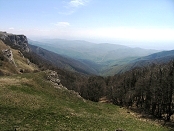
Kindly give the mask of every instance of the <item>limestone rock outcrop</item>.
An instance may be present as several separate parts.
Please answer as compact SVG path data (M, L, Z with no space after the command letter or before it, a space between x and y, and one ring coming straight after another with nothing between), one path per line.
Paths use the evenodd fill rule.
M26 36L24 35L20 35L10 34L5 32L1 32L0 30L0 39L5 43L13 47L20 49L20 51L25 52L29 52L30 50L28 45L28 41Z
M61 88L68 89L62 85L60 81L59 77L56 71L48 70L46 71L47 75L47 81L48 79L51 83L52 81L52 85L53 84L55 88L60 88L63 89Z
M48 70L46 72L47 76L47 80L48 80L53 84L54 88L64 89L69 91L70 93L75 95L79 98L83 99L84 103L85 102L87 101L81 97L79 93L74 91L75 90L69 90L64 86L62 85L60 81L59 76L56 71Z
M2 53L5 58L8 59L9 62L13 64L17 67L17 66L14 60L12 51L9 49L6 49L2 50Z

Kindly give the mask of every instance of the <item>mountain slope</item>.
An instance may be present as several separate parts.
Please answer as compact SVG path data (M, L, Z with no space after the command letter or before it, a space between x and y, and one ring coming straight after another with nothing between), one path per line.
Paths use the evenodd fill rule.
M139 58L131 62L130 63L129 65L131 68L132 69L136 67L141 67L150 66L154 64L161 64L171 62L169 61L174 60L174 50L170 50L172 51L164 51L157 53L151 54L151 55Z
M47 74L44 72L37 73L31 73L6 77L0 77L0 130L18 130L16 131L25 130L42 130L46 131L53 130L84 130L93 131L110 130L112 131L118 129L133 131L136 130L147 131L167 131L170 129L157 125L151 121L144 122L137 119L129 113L124 109L111 104L94 103L89 101L84 100L75 93L67 90L63 88L62 89L54 88L52 84L46 79Z
M86 74L97 74L97 71L96 70L81 62L77 60L67 57L62 56L53 52L43 49L43 48L32 45L29 45L30 49L31 47L32 52L34 52L43 58L49 61L55 65L56 66L62 69L70 70L71 71L75 71Z
M14 49L9 46L7 46L1 39L0 42L0 75L8 75L12 74L28 72L32 72L39 69L38 68L38 67L32 63L26 58L23 55L19 50ZM3 52L4 50L4 54Z
M77 59L82 59L89 60L93 61L97 63L106 63L109 61L113 61L125 58L136 57L145 56L153 53L158 51L152 50L148 50L137 48L132 48L125 46L122 45L105 43L97 44L84 41L80 41L76 40L72 41L55 39L46 39L42 40L39 40L42 42L32 41L31 40L28 42L34 45L37 45L41 47L59 54L71 57Z
M93 70L93 74L96 74L97 71L97 75L113 75L113 73L111 72L106 72L112 68L114 67L112 66L118 65L119 67L117 72L119 72L122 65L125 64L129 63L129 62L138 58L144 56L157 52L156 50L147 50L139 48L131 48L126 46L115 44L103 43L99 44L91 43L89 42L76 40L72 41L57 39L44 39L39 41L41 42L29 40L31 41L28 42L33 45L36 45L43 48L61 55L75 59L83 63Z
M174 50L169 50L171 51L164 51L156 53L143 57L137 59L132 62L136 61L134 62L141 61L149 61L153 60L151 61L161 62L159 61L163 62L167 62L174 58Z
M141 57L129 62L128 64L125 64L121 66L119 65L115 65L113 66L109 69L104 71L104 73L108 75L113 74L113 75L117 73L120 73L131 70L131 69L145 67L150 66L154 64L162 64L170 62L172 60L174 60L174 50L170 50L172 51L164 51L156 53L143 57ZM106 72L108 73L105 73Z

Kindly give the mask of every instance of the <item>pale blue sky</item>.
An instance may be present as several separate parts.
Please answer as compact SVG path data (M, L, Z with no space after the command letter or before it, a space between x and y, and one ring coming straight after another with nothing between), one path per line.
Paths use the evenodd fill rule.
M9 32L17 34L24 34L28 37L33 39L38 37L51 38L74 39L85 40L93 42L108 42L120 44L118 43L134 47L152 48L161 49L174 49L174 0L0 0L0 30Z

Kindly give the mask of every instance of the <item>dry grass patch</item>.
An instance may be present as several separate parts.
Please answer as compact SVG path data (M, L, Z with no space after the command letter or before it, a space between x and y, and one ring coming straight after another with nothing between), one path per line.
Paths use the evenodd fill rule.
M31 72L35 70L38 70L38 67L32 63L28 64L27 59L23 57L20 55L18 50L16 50L12 49L14 57L14 59L18 68L19 68L30 71Z
M5 44L4 43L1 39L0 41L0 50L9 48L10 47Z
M6 85L4 86L9 85L18 85L22 83L28 82L31 80L24 78L19 78L21 79L17 78L5 77L1 77L0 80L0 86Z

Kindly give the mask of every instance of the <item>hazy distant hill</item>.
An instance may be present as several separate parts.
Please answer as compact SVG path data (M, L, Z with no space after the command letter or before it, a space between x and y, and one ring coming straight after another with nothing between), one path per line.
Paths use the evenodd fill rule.
M134 66L141 67L150 65L155 64L159 64L166 63L174 59L174 50L170 50L172 51L164 51L157 53L151 54L151 55L139 58L131 62L132 64L133 62Z
M135 60L133 61L148 61L153 60L154 61L155 60L157 62L166 62L167 60L167 62L174 58L174 50L169 50L171 51L164 51L152 54L148 56L142 57Z
M106 63L109 61L113 61L125 58L135 57L139 57L144 56L157 52L156 50L149 50L138 48L132 48L125 46L117 44L113 44L105 43L97 44L85 41L73 40L72 41L57 39L47 39L43 40L39 40L42 42L30 41L32 45L38 45L48 50L54 51L56 53L63 55L69 56L73 58L80 59L86 59L94 61L97 63Z
M43 58L49 61L55 65L56 66L60 68L72 71L76 71L81 73L90 74L98 74L98 72L94 69L83 63L77 60L67 57L62 56L53 52L43 49L43 48L32 45L29 45L29 46L33 52L34 52Z
M164 51L156 53L143 57L138 58L132 61L127 64L123 65L119 66L121 65L115 65L108 69L103 71L103 74L109 75L113 75L117 73L120 73L133 69L133 68L142 67L150 66L154 64L161 64L171 62L169 61L174 60L174 50L170 50L172 51Z
M132 48L125 46L117 44L113 44L105 43L97 44L85 41L74 40L70 41L71 40L53 39L43 39L45 40L33 41L29 41L30 44L39 46L50 51L52 51L63 56L67 56L82 62L101 74L101 75L105 74L105 71L111 68L116 65L121 66L126 64L140 57L149 55L158 52L155 50L150 50L138 48Z

